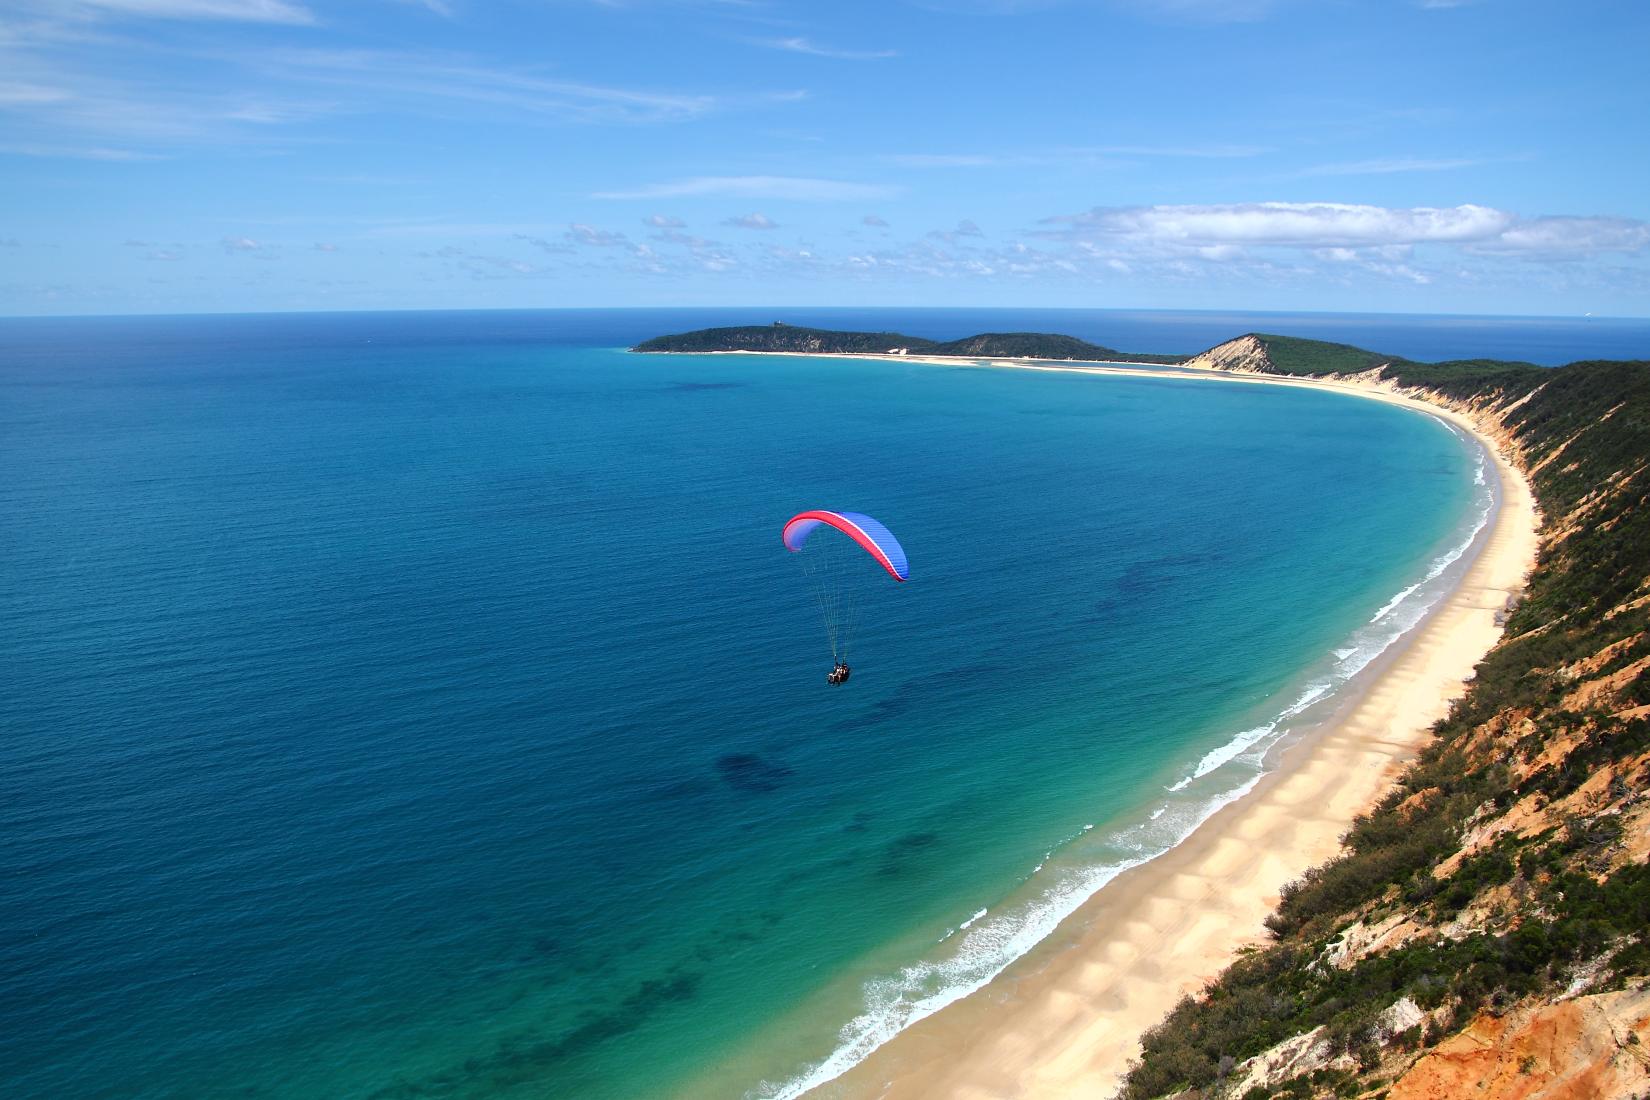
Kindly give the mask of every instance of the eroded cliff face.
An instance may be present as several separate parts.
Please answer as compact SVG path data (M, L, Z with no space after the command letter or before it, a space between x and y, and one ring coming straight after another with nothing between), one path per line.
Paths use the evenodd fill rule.
M1466 1097L1494 1100L1586 1100L1608 1097L1639 1097L1650 1087L1650 991L1641 989L1588 996L1551 1003L1530 1003L1504 1015L1482 1015L1420 1057L1394 1081L1387 1100L1455 1100Z
M1241 373L1277 373L1264 346L1258 337L1250 334L1225 342L1186 361L1184 366Z
M1602 1100L1650 1097L1650 585L1650 364L1600 364L1595 372L1565 368L1525 384L1466 393L1406 383L1402 372L1382 364L1355 378L1468 414L1530 478L1545 516L1540 561L1501 641L1481 665L1469 693L1437 728L1438 740L1384 802L1348 834L1349 853L1293 886L1271 922L1278 942L1240 962L1147 1037L1145 1058L1124 1089L1130 1100L1171 1093L1208 1100L1351 1096L1400 1100ZM1218 346L1190 363L1215 369L1271 374L1266 344L1252 335Z

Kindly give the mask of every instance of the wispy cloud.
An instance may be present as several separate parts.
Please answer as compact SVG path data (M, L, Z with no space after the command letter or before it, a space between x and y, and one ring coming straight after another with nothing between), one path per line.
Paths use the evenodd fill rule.
M982 167L1010 163L1009 159L996 154L920 154L903 153L889 155L885 159L891 163L909 167L936 167L940 168L957 167Z
M527 71L452 52L339 49L267 49L251 52L227 46L172 49L165 80L154 79L129 62L154 44L113 33L6 35L10 28L0 21L0 107L7 115L6 151L19 155L89 159L143 159L183 148L284 149L313 136L304 126L344 114L450 118L522 117L558 123L636 125L681 122L719 111L771 104L791 94L756 92L734 96L622 86ZM236 73L232 84L222 81L225 68Z
M764 214L755 212L725 220L722 224L738 228L761 230L770 230L778 228L778 224Z
M578 245L596 247L615 247L627 245L629 241L624 234L601 229L584 223L572 223L565 236L570 243Z
M958 222L954 229L948 230L933 230L927 235L931 238L951 242L955 242L963 238L979 238L984 236L982 229L973 220L965 219Z
M816 44L803 37L787 37L770 39L750 39L751 44L773 49L838 60L873 60L893 58L899 56L897 51L889 50L864 51L835 48Z
M1476 166L1487 162L1474 158L1437 158L1395 157L1319 165L1306 169L1302 175L1317 176L1371 175L1446 171Z
M66 89L38 84L14 81L0 81L0 108L13 108L65 102L74 96Z
M209 20L301 25L311 25L318 21L306 7L283 0L76 0L75 7L121 16L181 20Z
M235 237L226 236L220 240L221 248L230 253L246 253L259 251L263 247L257 240L243 236Z
M869 227L880 228L889 228L890 223L883 218L877 215L865 215L861 220L862 224Z
M421 7L435 15L445 18L453 18L456 14L453 7L444 0L399 0L401 3L416 7Z
M1110 6L1147 18L1170 21L1214 24L1257 21L1266 17L1285 5L1286 0L1109 0Z
M543 270L538 266L515 258L477 253L455 246L446 246L432 252L419 253L420 258L444 261L445 265L468 273L473 279L492 279L540 275Z
M573 121L592 122L657 122L682 120L701 116L720 105L716 97L700 94L652 91L539 76L481 64L451 55L362 50L316 50L278 51L265 61L268 71L280 77L382 94L401 110L405 108L403 97L484 104Z
M888 186L814 178L758 175L754 176L706 176L646 185L634 189L597 192L593 198L619 200L688 197L714 197L800 201L855 201L891 197L897 190Z
M1272 151L1267 146L1232 144L1167 146L1125 145L1074 146L1002 152L904 153L890 154L883 158L888 162L908 167L927 168L1016 167L1067 164L1089 164L1112 159L1165 158L1222 159L1255 157Z
M670 229L682 229L686 227L686 222L679 218L673 216L654 214L643 219L643 224L652 228L669 230Z
M8 155L52 159L66 159L120 162L125 161L133 162L162 159L159 155L124 149L101 146L68 146L49 144L18 143L14 144L0 144L0 155Z

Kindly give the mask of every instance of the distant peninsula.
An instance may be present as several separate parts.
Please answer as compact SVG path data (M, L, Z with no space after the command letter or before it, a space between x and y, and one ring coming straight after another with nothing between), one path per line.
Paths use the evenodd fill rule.
M1039 333L986 333L944 342L890 332L859 332L826 330L776 322L770 325L712 328L654 338L634 346L633 351L644 353L756 352L802 354L906 354L937 357L979 358L985 357L1096 362L1119 362L1173 365L1182 362L1186 356L1121 352L1066 335Z

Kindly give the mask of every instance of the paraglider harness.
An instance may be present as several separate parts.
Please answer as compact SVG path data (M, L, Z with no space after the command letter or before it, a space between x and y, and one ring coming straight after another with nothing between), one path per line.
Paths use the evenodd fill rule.
M839 685L847 681L850 675L850 667L844 662L839 660L827 676L827 683L831 685Z

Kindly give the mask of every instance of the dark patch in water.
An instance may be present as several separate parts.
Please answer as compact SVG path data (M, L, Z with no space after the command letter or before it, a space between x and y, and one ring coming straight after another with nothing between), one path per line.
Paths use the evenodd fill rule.
M841 719L832 725L833 730L848 731L876 725L910 712L923 698L931 698L937 693L950 693L960 683L983 682L998 678L1012 671L1011 666L981 663L947 670L933 675L907 680L898 687L893 694L874 703L862 714Z
M716 766L723 780L734 789L750 793L768 793L778 789L795 772L791 768L768 760L756 754L741 753L724 755L717 760Z
M670 389L678 391L701 391L739 388L744 384L733 382L704 382L689 381L672 383Z
M460 1066L414 1082L401 1077L371 1094L377 1100L411 1100L415 1098L493 1094L532 1082L539 1087L553 1084L545 1076L555 1067L603 1043L637 1030L651 1017L675 1005L694 999L703 975L676 967L660 978L647 980L615 1007L602 1012L583 1012L580 1024L554 1039L536 1039L529 1035L501 1039L492 1053L466 1059Z
M920 860L925 852L940 842L940 834L932 832L908 833L890 842L884 849L877 870L878 875L890 877L901 875L908 871L913 863Z
M865 713L840 720L834 724L833 729L841 731L852 730L874 725L896 717L910 710L913 702L900 694L877 701Z
M863 832L867 830L872 815L864 811L855 813L850 822L843 827L844 832Z
M1114 583L1111 593L1093 604L1098 617L1107 618L1120 607L1129 606L1162 593L1193 576L1198 570L1220 560L1220 555L1204 553L1176 556L1152 561L1135 563L1127 567Z

